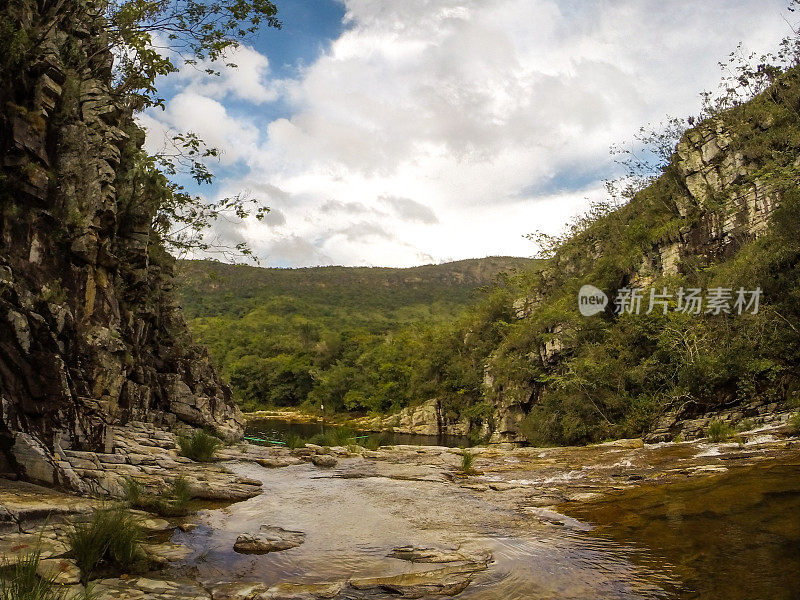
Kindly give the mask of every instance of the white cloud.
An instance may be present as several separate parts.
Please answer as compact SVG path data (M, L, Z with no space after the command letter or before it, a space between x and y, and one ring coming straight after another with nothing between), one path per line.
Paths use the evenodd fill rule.
M234 98L257 104L275 101L281 93L282 84L280 80L270 79L270 70L268 58L247 45L241 45L226 52L224 59L214 62L208 60L200 61L194 66L185 66L175 77L173 82L188 91L218 100ZM218 75L206 74L206 69L217 71ZM237 68L227 68L226 64L234 64Z
M148 150L158 151L173 134L191 132L198 135L208 147L216 148L222 151L219 160L222 165L230 165L239 161L245 161L259 150L259 135L258 128L246 119L231 116L226 108L221 102L191 91L182 91L171 98L163 112L159 109L151 109L140 117L138 122L148 130Z
M248 47L234 60L245 67L213 84L189 77L159 122L195 131L227 149L226 161L241 161L251 168L246 178L226 181L225 188L261 189L285 219L278 224L250 224L245 234L269 262L409 265L422 261L496 254L531 254L534 248L521 235L537 229L555 231L591 197L601 197L599 182L586 183L586 175L611 170L608 145L628 139L642 124L698 110L698 94L718 80L717 64L742 40L749 50L768 50L784 33L783 0L711 0L703 3L680 0L437 0L345 0L348 26L330 48L293 81L268 81L269 61ZM250 118L233 118L224 105L230 97L258 105L275 99L281 93L292 109L290 117L259 124L255 107ZM561 194L530 191L562 188Z

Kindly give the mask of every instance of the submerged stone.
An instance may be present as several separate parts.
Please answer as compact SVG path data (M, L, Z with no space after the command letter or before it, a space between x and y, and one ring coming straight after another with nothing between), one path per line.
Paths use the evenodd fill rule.
M243 534L238 537L233 547L234 551L243 554L264 554L272 552L287 550L301 545L305 540L305 536L304 532L286 530L280 527L262 526L260 532L253 534Z

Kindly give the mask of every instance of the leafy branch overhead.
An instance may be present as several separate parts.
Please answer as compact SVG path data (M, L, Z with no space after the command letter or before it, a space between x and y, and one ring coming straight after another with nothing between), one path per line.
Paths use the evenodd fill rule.
M276 6L267 0L112 0L105 5L109 45L115 57L114 91L137 110L164 106L164 99L157 96L157 78L179 71L177 60L195 69L200 60L212 64L225 60L230 51L264 27L281 28ZM187 176L197 184L211 184L214 178L207 161L220 158L220 150L207 146L194 132L176 134L166 143L170 146L150 157L141 157L140 166L152 182L160 181L162 189L153 223L154 230L171 251L182 254L195 250L206 252L215 251L227 258L254 255L246 243L238 243L231 247L218 239L207 239L213 223L221 218L245 219L253 215L260 222L268 211L258 200L242 194L210 202L189 193L175 180ZM220 75L219 69L208 67L204 71L210 75ZM224 68L236 68L235 64L226 62Z
M106 6L109 42L117 57L115 72L118 92L135 97L140 108L156 105L163 106L163 99L157 98L155 85L158 76L176 72L179 68L173 61L173 56L178 56L186 65L196 65L198 61L207 59L214 62L224 59L227 51L236 47L263 27L281 28L281 22L276 18L277 6L266 0L110 0ZM220 74L216 69L207 68L208 74ZM226 67L234 68L233 64L227 62Z

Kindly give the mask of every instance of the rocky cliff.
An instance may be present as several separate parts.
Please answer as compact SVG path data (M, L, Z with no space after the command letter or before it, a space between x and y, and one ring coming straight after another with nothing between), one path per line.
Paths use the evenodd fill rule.
M0 11L2 35L0 106L0 429L0 466L34 479L66 483L57 458L64 451L111 451L114 426L134 420L165 425L211 426L226 436L237 436L241 429L240 415L203 348L193 345L172 290L173 261L152 229L158 201L138 165L144 133L133 121L133 107L112 91L113 57L107 46L104 21L92 2L11 0ZM39 456L37 472L30 472L30 455Z
M494 440L524 441L531 436L523 430L551 428L549 435L558 439L563 429L584 427L580 421L590 415L605 423L595 429L613 435L624 426L609 413L637 403L648 404L638 430L659 441L680 435L699 436L711 418L765 418L793 399L797 367L794 358L762 341L772 338L791 350L797 346L790 334L770 334L763 331L791 328L791 303L780 307L793 293L792 273L797 265L793 247L785 235L758 247L756 241L773 231L775 218L783 219L784 230L797 213L794 208L777 218L784 196L796 189L800 154L795 136L798 129L798 74L796 68L783 75L768 91L742 106L703 121L683 135L662 175L619 210L584 227L575 237L562 244L541 274L541 278L513 304L517 322L486 364L483 396L493 404ZM629 287L714 285L715 281L726 286L745 285L766 287L761 316L760 329L728 318L657 322L640 341L653 341L649 354L630 352L620 344L635 337L613 313L613 290ZM672 388L660 398L622 399L631 390L648 389L638 378L648 360L654 363L663 356L672 361L650 367L648 373L677 372L691 362L692 378L710 381L703 391L688 390L695 380L686 383L688 368L669 381L670 373L663 378ZM611 303L595 322L577 315L577 289L584 284L598 285L611 295ZM714 355L721 346L741 345L742 365L734 366L732 349L716 366L702 354ZM611 354L630 355L635 362L611 367ZM659 327L673 327L675 339L670 341ZM757 271L758 262L776 267L774 272ZM741 250L746 249L755 259L749 269ZM573 424L565 424L562 416L568 411ZM574 407L579 403L588 407L584 413ZM533 423L530 413L542 409Z

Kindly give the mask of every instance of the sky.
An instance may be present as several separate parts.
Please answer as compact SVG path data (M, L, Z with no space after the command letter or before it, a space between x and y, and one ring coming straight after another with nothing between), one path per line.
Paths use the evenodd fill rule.
M715 88L722 74L719 65L740 42L747 52L771 51L788 30L783 0L337 0L276 0L283 28L266 30L233 51L227 59L239 66L214 77L190 66L160 82L159 93L167 99L165 110L154 108L140 116L151 152L162 147L165 134L191 131L222 152L219 162L210 163L216 182L197 191L210 200L245 193L271 207L264 221L223 219L214 226L213 237L232 245L246 240L264 266L294 267L328 265L403 267L494 255L533 256L537 247L524 236L535 231L557 234L569 220L605 196L603 180L619 174L608 147L629 142L641 126L699 112L701 91Z

